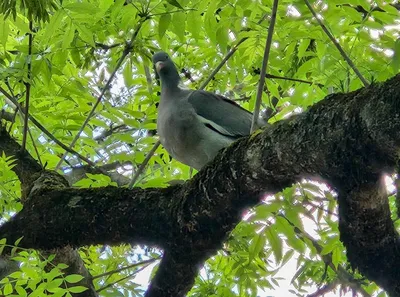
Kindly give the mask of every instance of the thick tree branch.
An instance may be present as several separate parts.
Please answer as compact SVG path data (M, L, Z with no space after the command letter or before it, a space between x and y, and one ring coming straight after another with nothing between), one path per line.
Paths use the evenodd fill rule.
M77 246L93 244L145 243L162 247L166 252L158 272L146 296L184 296L193 283L199 265L218 250L230 232L240 220L244 209L257 203L267 194L275 193L306 177L321 179L334 186L339 193L340 217L340 229L352 264L394 296L399 293L400 279L398 275L389 282L382 281L389 273L393 273L400 261L398 237L391 222L385 195L379 196L375 188L377 178L384 172L393 171L397 163L397 153L400 146L400 74L385 83L378 84L347 94L335 94L316 104L306 112L277 123L270 127L238 141L223 151L191 180L182 185L178 185L163 189L123 189L110 187L89 189L57 189L49 186L37 187L22 211L0 228L0 236L11 241L23 236L20 246L46 249L67 246ZM371 263L372 251L384 247L383 254L375 254ZM0 151L5 138L3 133L0 137Z
M27 197L38 188L42 187L41 182L48 186L60 187L69 185L64 178L55 172L48 174L50 172L43 171L41 167L32 156L25 152L21 152L21 146L15 140L10 137L2 127L0 127L0 140L1 138L0 151L8 156L17 156L14 160L15 165L12 169L17 175L21 182L23 197L22 201L30 201ZM63 272L67 275L72 274L82 274L85 278L78 283L90 289L81 293L74 293L73 296L78 297L96 297L97 295L90 274L84 265L82 260L78 252L70 247L64 246L63 248L50 251L41 251L45 255L56 254L53 263L66 263L69 267ZM11 261L6 258L0 258L0 279L12 272L18 269L18 263ZM7 241L12 245L15 241ZM23 207L27 207L25 203ZM48 268L52 269L53 267Z
M400 296L400 272L398 268L400 264L400 253L399 236L393 225L391 220L389 207L386 190L383 180L376 179L359 185L350 192L339 195L339 226L341 234L341 239L347 247L347 255L353 267L358 269L367 277L373 280L387 291L390 296Z

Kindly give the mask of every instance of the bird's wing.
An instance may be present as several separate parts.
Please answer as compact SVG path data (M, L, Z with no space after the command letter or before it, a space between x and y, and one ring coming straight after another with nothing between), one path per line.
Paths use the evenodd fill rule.
M209 92L200 90L197 90L190 93L188 97L188 102L192 105L196 112L200 121L204 123L209 128L219 133L228 137L237 138L251 134L250 132L252 117L252 113L239 106L239 105L223 96Z

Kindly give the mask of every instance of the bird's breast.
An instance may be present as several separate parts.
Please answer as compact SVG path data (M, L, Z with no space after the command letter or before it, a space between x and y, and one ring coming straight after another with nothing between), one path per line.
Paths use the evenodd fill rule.
M186 154L201 140L201 135L197 133L199 124L195 112L191 106L186 106L182 105L168 106L159 106L159 112L157 120L157 129L160 136L160 141L168 152L175 158L179 160L184 159Z

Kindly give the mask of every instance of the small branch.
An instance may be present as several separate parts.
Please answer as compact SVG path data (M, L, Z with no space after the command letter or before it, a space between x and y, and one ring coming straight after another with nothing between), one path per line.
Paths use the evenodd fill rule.
M332 261L332 254L330 253L322 255L323 247L311 236L303 230L295 226L285 215L281 214L276 214L283 218L293 227L294 231L299 237L302 240L306 239L310 241L323 261L327 265L336 273L338 278L340 282L361 293L365 297L371 297L371 295L362 288L358 280L353 277L348 271L339 264L336 268Z
M181 73L183 73L186 79L190 80L191 83L194 83L195 81L191 74L187 69L183 68L182 67Z
M400 185L399 172L399 168L397 168L397 176L394 182L395 189L396 189L395 199L396 209L397 219L399 219L400 217Z
M72 149L65 145L54 136L43 126L32 116L29 116L30 119L35 125L38 128L46 135L58 145L67 151L84 161L90 165L95 167L95 163L94 163L88 159ZM8 98L20 111L26 118L24 108L20 105L18 101L9 94L8 95L7 91L0 86L0 92Z
M338 283L338 281L336 280L334 281L329 283L325 285L318 289L313 293L306 296L309 297L313 297L326 296L324 295L332 291L337 287Z
M15 122L15 118L18 113L19 108L15 106L14 117L12 121L11 120L11 125L9 126L8 133L11 133L13 125ZM8 88L10 93L13 98L16 98L16 96L15 96L11 87L9 83L8 78L6 78L5 83ZM11 100L8 100L8 98L5 99L9 101ZM9 103L13 104L12 102ZM14 109L14 106L13 107Z
M324 87L324 85L319 83L313 83L315 82L300 79L287 77L270 74L266 73L265 76L265 78L275 79L291 81L295 82L304 83L311 85L314 84L320 87ZM260 75L261 71L258 69L254 69L253 72L255 74Z
M161 15L171 14L180 12L197 11L197 9L193 8L184 8L186 9L182 9L171 11L159 13L149 14L149 18L156 16ZM158 2L161 3L163 2Z
M33 137L32 132L31 134L31 130L32 129L28 128L28 132L31 140L32 142L33 147L35 151L38 161L42 168L43 168L43 164L41 160L39 152L34 138ZM27 118L27 116L24 117Z
M31 78L32 56L32 51L33 39L32 30L33 22L32 19L29 23L29 30L28 37L29 39L27 63L27 82L24 83L26 88L25 112L24 125L23 131L23 135L21 147L21 152L24 152L26 148L27 135L28 131L28 124L29 106L30 96L31 82Z
M304 0L305 3L314 17L315 17L317 21L323 30L336 47L344 59L353 70L362 82L363 83L365 87L369 86L369 82L365 79L348 56L334 37L329 31L318 16L312 7L308 0Z
M313 204L311 201L307 200L308 201L302 201L304 202L310 206L321 210L328 214L333 216L337 217L339 216L335 213L321 206Z
M99 135L93 138L96 141L101 141L105 140L108 136L110 136L115 133L121 131L127 127L125 124L121 124L114 127L111 126L109 130L106 130L104 131Z
M103 44L101 43L95 42L96 47L98 47L104 50L106 50L113 49L113 48L121 46L124 43L118 43L110 45Z
M147 165L149 161L161 143L160 144L160 140L158 140L154 145L150 151L147 155L145 159L141 164L138 169L135 173L128 187L128 188L132 188L143 171Z
M70 149L75 145L81 134L93 115L97 107L100 103L103 98L105 93L109 88L112 82L115 77L117 72L121 66L127 55L131 52L133 43L135 40L144 21L140 20L134 32L130 41L126 43L123 53L116 65L114 70L111 74L106 84L102 90L96 102L93 106L91 110L85 120L80 129L68 147ZM55 170L59 169L59 168L66 157L69 151L66 151L63 155L58 163L55 168Z
M130 278L134 276L145 269L146 268L151 264L148 264L146 265L132 273L118 280L103 287L98 289L97 292L98 293L120 282Z
M142 164L139 167L132 178L128 186L128 188L132 188L137 181L139 177L142 173L153 155L157 149L160 145L161 144L159 140L158 140L153 146L151 150L150 150ZM152 84L152 80L149 67L145 64L144 67L146 77L148 92L151 94L153 91Z
M138 266L145 265L147 266L148 265L160 259L159 257L155 258L154 258L136 263L130 265L117 269L100 274L92 277L93 280L99 278L121 272L122 271L130 269Z
M214 77L218 72L230 58L236 52L238 48L242 43L248 39L248 37L245 37L240 40L239 40L237 44L231 48L231 49L222 60L219 64L212 72L206 80L206 81L203 82L199 88L201 90L205 88L208 84ZM257 24L261 24L267 16L267 14L265 14L257 23Z
M153 89L152 85L153 81L152 82L151 72L148 66L149 65L144 64L145 78L146 76L147 87L149 94L151 94L153 93Z
M15 120L15 113L8 112L3 109L1 109L0 114L0 120L4 119L5 121L13 123Z
M273 5L271 18L270 23L268 30L268 34L266 42L262 65L258 87L257 92L256 101L252 121L250 133L257 129L257 125L262 99L263 89L264 91L265 78L269 57L271 45L272 45L272 38L274 30L275 24L278 5L278 0L274 0Z

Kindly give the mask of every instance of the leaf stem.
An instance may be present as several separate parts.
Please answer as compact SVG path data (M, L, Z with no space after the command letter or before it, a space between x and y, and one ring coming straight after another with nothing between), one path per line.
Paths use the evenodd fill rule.
M264 89L266 72L268 64L269 56L272 43L272 38L274 30L278 5L278 0L274 0L273 5L271 18L270 23L268 30L268 36L267 36L263 60L258 87L257 92L255 107L253 113L252 123L250 133L257 129L257 124L260 111L260 108L262 100L262 96Z
M304 0L305 3L314 17L317 21L325 33L326 33L330 40L331 40L342 56L344 60L345 60L365 86L365 87L369 86L369 83L363 76L353 62L345 52L339 43L329 31L327 28L318 16L308 0Z
M26 144L28 131L28 126L29 104L30 98L31 80L32 58L32 53L33 37L32 32L33 26L33 22L31 19L29 22L28 44L27 70L27 80L28 81L24 82L26 90L25 109L25 114L23 131L23 135L21 147L21 152L24 152L26 148Z

